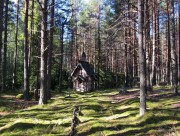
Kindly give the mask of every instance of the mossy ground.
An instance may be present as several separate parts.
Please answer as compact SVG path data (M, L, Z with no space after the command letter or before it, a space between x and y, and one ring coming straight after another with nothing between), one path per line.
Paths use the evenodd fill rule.
M104 90L81 94L73 92L71 93L70 97L65 92L59 95L55 95L51 101L49 101L49 104L42 106L37 105L36 106L37 102L24 102L21 100L16 100L15 95L9 94L4 94L0 95L0 135L5 136L39 136L41 135L46 136L54 135L61 136L65 136L69 134L70 130L72 115L73 107L78 104L84 116L77 116L81 122L77 127L77 135L80 136L126 136L141 136L150 135L154 136L173 135L180 135L180 96L174 96L172 92L170 91L168 86L162 87L154 87L154 93L149 95L147 98L147 113L144 117L139 116L139 104L138 91L130 90L128 94L118 94L118 90L115 89L111 90Z

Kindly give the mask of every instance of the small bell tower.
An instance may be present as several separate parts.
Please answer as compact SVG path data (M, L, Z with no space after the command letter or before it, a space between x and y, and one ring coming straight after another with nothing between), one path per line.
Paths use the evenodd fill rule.
M85 63L86 59L86 55L84 51L83 52L81 57L81 61L84 61Z

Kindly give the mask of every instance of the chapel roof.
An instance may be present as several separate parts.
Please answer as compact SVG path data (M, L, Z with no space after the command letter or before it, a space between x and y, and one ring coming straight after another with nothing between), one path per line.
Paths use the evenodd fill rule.
M78 64L71 74L71 76L75 76L74 75L79 68L81 68L85 70L88 76L96 75L94 71L93 67L89 62L83 61L78 61L79 63Z

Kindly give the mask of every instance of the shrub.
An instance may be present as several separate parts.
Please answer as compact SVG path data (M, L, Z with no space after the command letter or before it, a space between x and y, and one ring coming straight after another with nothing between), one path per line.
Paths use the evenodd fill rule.
M18 99L23 99L24 98L24 94L19 94L15 97Z

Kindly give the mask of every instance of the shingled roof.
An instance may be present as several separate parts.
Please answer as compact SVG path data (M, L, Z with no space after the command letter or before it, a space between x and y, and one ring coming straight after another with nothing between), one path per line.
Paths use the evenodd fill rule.
M86 72L88 76L96 75L95 74L95 73L92 65L88 62L83 61L79 61L78 65L76 67L71 74L71 76L74 76L75 72L80 68L84 69Z

